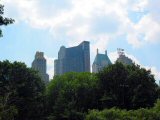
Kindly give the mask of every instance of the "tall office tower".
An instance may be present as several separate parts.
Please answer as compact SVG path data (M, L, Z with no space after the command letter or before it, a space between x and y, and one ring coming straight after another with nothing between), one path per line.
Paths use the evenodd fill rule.
M90 46L88 41L83 41L82 43L77 46L68 48L65 48L63 45L60 49L58 53L58 60L57 58L54 62L54 74L57 75L61 75L67 72L90 72Z
M98 53L98 48L97 50L97 54L94 61L92 65L92 72L97 73L105 67L106 67L111 64L112 64L107 54L107 51L105 51L105 54L102 54Z
M125 55L124 50L125 49L118 48L117 50L119 57L117 60L117 62L120 62L124 64L129 65L133 64L133 61Z
M46 59L44 57L44 53L42 52L36 52L35 58L33 62L32 63L32 68L38 71L41 78L45 83L46 85L49 81L49 76L46 72Z

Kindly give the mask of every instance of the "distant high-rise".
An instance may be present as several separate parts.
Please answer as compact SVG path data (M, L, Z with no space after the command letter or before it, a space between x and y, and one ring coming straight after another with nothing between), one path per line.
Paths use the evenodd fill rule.
M124 50L124 49L119 48L117 49L119 57L117 60L117 62L120 62L124 64L129 65L133 64L133 61L125 55Z
M32 63L32 68L38 71L41 78L45 83L48 83L49 81L49 76L46 72L46 59L44 57L44 53L42 52L36 52L35 58L33 62Z
M77 46L68 48L65 48L63 45L60 49L58 53L58 60L57 58L54 62L54 74L57 75L61 75L67 72L90 72L90 46L88 41L83 41L82 43Z
M107 54L107 51L105 51L105 54L99 54L98 52L98 48L97 50L97 54L93 63L92 68L92 72L97 73L105 67L109 66L108 65L112 64Z

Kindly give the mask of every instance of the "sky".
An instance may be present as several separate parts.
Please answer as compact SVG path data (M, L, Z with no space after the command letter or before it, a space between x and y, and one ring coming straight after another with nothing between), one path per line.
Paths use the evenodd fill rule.
M0 40L0 60L2 61L7 59L12 62L14 61L18 61L26 63L28 67L30 67L35 55L36 51L43 51L47 60L47 72L50 76L51 79L54 74L54 61L58 56L58 51L62 45L67 47L76 46L85 40L90 42L91 66L96 54L96 49L98 48L100 53L104 53L106 49L109 57L113 63L118 58L117 52L117 48L124 48L126 56L130 58L136 63L147 69L151 69L152 73L154 74L157 81L160 80L160 33L160 0L0 0L0 4L3 4L5 6L4 11L5 12L4 16L12 18L15 20L15 23L1 28L3 31L3 36Z

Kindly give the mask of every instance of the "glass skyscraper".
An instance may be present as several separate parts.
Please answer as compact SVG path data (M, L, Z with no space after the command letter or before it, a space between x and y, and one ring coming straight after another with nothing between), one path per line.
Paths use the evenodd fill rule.
M54 62L54 74L57 75L61 75L67 72L90 72L90 45L88 41L83 41L82 43L77 46L72 47L68 48L67 48L63 46L60 49L58 53L58 60L57 58Z

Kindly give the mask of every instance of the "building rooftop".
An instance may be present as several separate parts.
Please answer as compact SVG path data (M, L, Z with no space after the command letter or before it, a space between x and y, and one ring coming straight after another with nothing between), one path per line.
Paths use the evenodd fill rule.
M44 58L44 53L42 52L37 51L35 57L35 59Z
M111 62L108 56L104 54L97 54L93 64L101 65L103 61L105 61L109 64L111 64Z
M94 64L100 65L104 63L102 62L107 62L105 63L103 64L112 64L107 54L107 51L105 51L105 54L102 54L98 53L98 48L97 50L97 54L93 63Z

